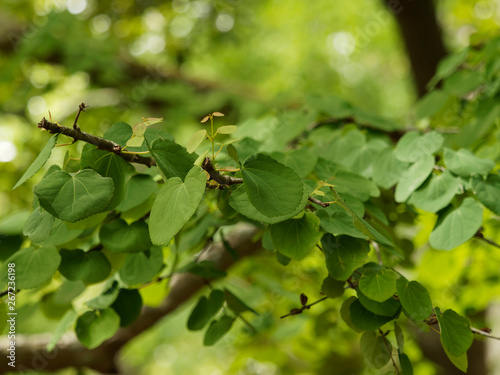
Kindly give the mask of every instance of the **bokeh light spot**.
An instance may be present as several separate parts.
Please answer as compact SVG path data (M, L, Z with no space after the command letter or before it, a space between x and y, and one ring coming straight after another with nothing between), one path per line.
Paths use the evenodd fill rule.
M0 162L9 162L13 160L16 157L17 153L17 149L15 145L11 142L7 141L0 141Z

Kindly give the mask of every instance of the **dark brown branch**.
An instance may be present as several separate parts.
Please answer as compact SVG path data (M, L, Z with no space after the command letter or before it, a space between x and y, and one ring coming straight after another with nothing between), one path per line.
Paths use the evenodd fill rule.
M328 207L330 204L331 203L323 202L320 200L311 196L309 196L308 199L309 201L318 205L324 208Z
M304 310L309 309L316 304L321 302L329 298L330 297L326 296L308 305L304 305L300 308L295 308L290 311L291 312L279 318L282 319L289 316L296 315L297 315L303 312Z
M243 183L243 179L220 174L220 172L216 170L210 158L206 157L203 163L202 168L209 173L210 177L215 181L221 185L226 186Z
M171 289L169 294L158 308L144 307L140 316L133 324L118 331L113 338L106 341L98 347L91 350L84 347L78 342L74 336L64 337L52 352L48 353L45 348L50 338L45 335L32 335L28 336L16 335L16 370L21 371L35 370L40 371L52 371L70 367L78 368L87 367L103 373L116 373L120 371L117 361L119 351L126 343L150 328L187 301L197 292L206 285L202 278L188 273L173 274L170 285ZM240 259L253 254L261 248L261 240L253 241L258 230L256 227L246 224L239 224L227 239L233 249L237 251ZM235 263L234 259L227 251L222 243L213 243L206 248L199 260L213 261L218 269L225 270ZM4 359L0 364L0 374L13 370ZM6 337L0 340L0 347L5 348L10 347Z

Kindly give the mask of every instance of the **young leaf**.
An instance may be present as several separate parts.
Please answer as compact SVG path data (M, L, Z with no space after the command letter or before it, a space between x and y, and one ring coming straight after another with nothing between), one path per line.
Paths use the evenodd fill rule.
M134 222L129 225L122 219L118 219L104 224L102 225L99 233L99 237L103 246L113 252L118 253L127 253L140 252L149 249L152 244L149 236L148 225L143 221L138 221Z
M187 329L194 331L201 330L215 314L219 311L223 304L225 299L224 294L221 290L216 289L211 292L209 297L201 296L191 313L188 319L187 324Z
M160 170L167 179L174 177L178 177L183 180L187 177L186 176L193 166L197 158L196 154L189 153L185 148L170 140L156 139L152 143L148 143L149 150L152 156L155 160Z
M237 126L233 125L228 125L224 126L220 126L217 130L217 133L220 134L230 134L234 133L237 129Z
M51 154L52 150L56 143L59 134L54 134L49 140L37 157L34 162L30 165L23 175L18 181L13 188L13 190L21 185L36 174L45 164L49 158Z
M145 139L145 137L143 136L135 136L133 137L127 141L126 146L129 147L141 147Z
M212 115L216 117L224 117L224 114L220 112L213 112Z
M330 275L333 279L344 281L348 279L354 271L354 270L363 265L368 255L369 247L367 241L347 236L340 236L336 237L327 233L321 239L321 241L328 271Z
M213 321L207 330L205 334L203 345L207 346L212 346L218 341L230 330L235 319L232 317L225 315L218 320Z
M128 254L126 259L119 271L120 280L127 285L143 284L152 280L156 274L158 274L163 267L163 254L160 247L153 246L151 249L138 253Z
M469 197L463 200L461 204L456 208L451 208L439 215L438 220L429 238L429 242L433 248L443 250L450 250L464 243L474 236L477 231L482 225L483 209L474 198Z
M173 177L169 179L161 189L156 199L151 210L149 225L150 236L153 243L159 245L168 245L172 239L174 235L178 233L196 211L203 197L205 190L206 176L202 169L195 166L187 174L184 182L178 177Z
M206 138L207 132L204 128L194 133L190 139L187 144L187 152L191 154L191 153L195 151L203 141Z
M402 276L396 282L396 288L400 302L409 317L416 322L421 322L433 314L432 303L428 291L419 283L415 281L410 282Z
M365 331L361 337L360 341L360 345L361 351L366 362L376 369L380 369L386 365L390 361L392 348L390 341L385 342L384 338L378 335L373 331Z
M274 224L270 227L271 235L275 248L281 253L293 259L298 260L302 259L310 253L320 239L322 234L318 231L319 223L318 217L312 213L307 213L298 219L291 219Z
M392 297L396 292L396 280L398 276L393 270L381 267L377 269L371 268L365 269L359 281L359 288L366 297L377 302L383 302Z
M245 162L242 168L243 178L248 197L252 205L259 211L266 216L273 217L286 215L294 212L299 206L303 198L303 186L302 182L298 176L291 168L287 167L268 156L264 154L257 154L248 158Z
M458 357L467 352L473 341L473 334L471 330L468 321L453 310L449 309L441 313L440 309L436 306L436 316L438 320L441 333L441 342L444 348L451 354L456 357Z
M59 270L63 276L64 276L69 280L75 281L80 280L87 284L91 284L99 282L107 278L111 270L111 265L105 255L97 251L85 252L77 249L73 250L62 249L60 252L62 258Z
M93 170L86 169L74 174L70 174L64 171L57 171L49 175L34 187L34 191L38 198L42 207L53 215L63 220L71 222L75 222L105 210L113 195L114 186L112 178L107 177L103 177Z
M35 288L50 279L57 270L61 261L61 257L54 246L45 246L40 248L29 247L21 249L15 253L5 261L4 266L0 271L0 281L3 285L7 285L8 279L8 268L6 265L10 263L15 263L16 267L16 289L28 289Z
M117 313L113 309L109 308L104 310L96 312L97 311L88 311L78 318L76 325L75 331L79 341L88 348L91 349L98 347L103 342L114 335L120 324L120 319Z

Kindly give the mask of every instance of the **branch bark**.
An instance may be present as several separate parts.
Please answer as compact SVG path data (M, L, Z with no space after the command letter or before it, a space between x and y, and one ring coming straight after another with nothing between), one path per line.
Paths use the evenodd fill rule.
M418 96L421 97L427 92L426 86L430 79L434 76L438 64L441 59L447 55L447 51L444 44L440 27L437 20L435 8L433 0L420 0L416 1L410 0L384 0L384 3L393 14L400 30L401 34L411 65Z
M50 354L45 349L50 337L44 336L28 336L16 337L16 371L23 371L33 370L38 371L52 371L70 367L80 368L85 367L107 374L119 373L120 367L117 361L119 351L125 344L153 326L188 300L206 284L202 278L188 273L173 274L171 281L171 291L164 301L158 308L144 307L140 316L132 325L121 329L110 339L106 341L96 348L91 350L84 347L74 337L61 341ZM259 229L249 224L238 224L234 230L227 238L230 245L238 254L238 259L251 255L261 248L261 240L253 240ZM199 260L213 261L219 269L225 270L235 263L233 256L228 252L222 243L214 243L205 248ZM6 359L0 362L0 373L15 370L9 366ZM0 347L8 349L10 340L3 338L0 342Z

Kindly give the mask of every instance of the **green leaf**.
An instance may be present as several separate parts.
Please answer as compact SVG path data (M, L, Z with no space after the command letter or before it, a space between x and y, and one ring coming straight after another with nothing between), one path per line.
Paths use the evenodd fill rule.
M479 86L484 82L482 75L479 71L467 70L461 70L456 72L451 76L445 80L443 87L444 92L459 96L466 94L471 91L475 89Z
M400 302L408 316L415 322L421 322L428 318L433 314L432 303L428 291L419 283L415 281L409 281L401 276L396 282L396 288Z
M487 179L485 180L479 177L473 177L471 181L472 190L482 204L491 211L497 215L500 215L500 176L496 175L488 175Z
M362 293L368 298L377 302L383 302L393 296L396 292L396 285L395 283L398 276L393 270L384 267L380 267L376 269L372 268L365 269L359 281L359 287Z
M402 374L403 375L413 375L413 368L411 362L406 354L401 352L398 349L398 356L401 368Z
M207 132L205 129L201 129L193 134L191 138L189 140L187 144L187 152L191 154L191 153L195 151L203 141L206 138Z
M197 158L197 155L193 153L189 153L185 148L170 140L157 139L150 143L148 142L149 151L156 162L158 167L165 177L167 179L178 177L184 181L188 173L193 167L193 165Z
M74 174L70 174L64 171L57 171L47 176L33 188L40 202L40 206L59 219L71 222L75 222L105 210L113 194L113 180L108 177L103 177L93 170L86 169Z
M482 224L483 209L474 198L469 197L463 200L459 207L451 208L440 214L434 228L429 237L429 243L433 248L443 250L450 250L464 243L474 236L474 234L478 231Z
M443 347L444 350L447 356L453 364L454 365L460 370L465 373L467 373L468 363L467 353L463 353L463 354L459 356L455 356L450 353L446 348L447 347Z
M226 146L226 150L228 154L235 162L239 164L239 157L238 153L235 148L232 144L230 144Z
M202 200L205 190L206 176L202 169L195 166L189 172L186 176L184 182L178 177L172 177L164 184L154 202L151 212L149 223L150 236L153 243L157 245L168 245L175 234L177 234L188 221L195 212Z
M35 243L39 243L43 241L48 238L52 229L55 219L51 214L42 208L38 206L31 214L25 224L23 228L23 234Z
M114 188L113 196L107 206L106 210L114 209L123 199L127 182L135 171L133 166L115 153L110 152L98 149L94 145L87 144L83 150L80 163L82 169L86 168L90 168L94 170L104 177L112 177Z
M434 175L428 180L417 190L413 193L408 201L411 204L422 210L435 213L448 205L458 191L460 184L460 180L452 175L448 170L438 175Z
M235 319L232 317L225 315L218 320L213 321L205 333L203 345L207 346L212 346L218 341L230 330Z
M473 155L469 150L463 149L456 151L454 151L448 148L444 148L444 162L447 168L452 172L463 177L467 177L478 174L481 175L485 175L493 169L495 165L494 161L479 158Z
M423 97L419 101L416 106L416 115L419 120L426 117L431 117L435 114L445 105L449 98L449 94L445 93L440 90L433 90L428 93Z
M351 316L350 308L353 303L358 300L356 297L352 296L348 298L342 303L342 305L340 310L340 314L346 325L356 332L362 332L362 330L361 330L352 323Z
M398 325L396 321L394 323L394 331L399 351L402 352L404 351L404 334L400 326Z
M293 169L297 174L301 178L305 178L313 170L315 165L317 161L317 156L305 149L295 149L297 150L292 150L275 158L277 160L281 163ZM274 158L274 155L279 153L276 153L272 155Z
M364 264L369 252L369 246L367 241L347 236L338 236L336 237L327 233L321 239L321 241L328 271L330 275L333 279L344 281L348 279L354 271L356 269Z
M91 251L86 253L82 250L69 250L63 249L60 253L62 259L59 268L60 273L69 280L75 281L80 280L87 284L91 284L99 282L107 278L111 270L111 265L105 255L98 251Z
M353 237L364 239L368 239L368 237L358 229L356 227L353 220L352 216L343 209L337 206L334 212L330 214L325 210L321 210L317 211L316 215L320 220L321 227L327 232L332 234L336 236L341 235L347 235Z
M394 244L377 230L369 223L363 219L359 218L360 217L354 215L353 220L355 227L368 237L370 239L382 245L392 248L394 247Z
M144 251L150 248L152 244L149 237L148 226L144 221L138 221L134 222L129 225L122 219L118 219L104 224L102 225L99 233L99 237L103 246L112 252L119 253L131 253Z
M314 213L307 213L298 219L291 219L274 224L270 228L272 240L275 247L282 254L296 260L300 260L307 256L312 250L320 239L322 235L318 230L320 220L318 218Z
M458 357L467 352L473 341L473 334L471 330L468 321L453 310L449 309L441 313L440 309L436 306L436 316L438 320L441 334L441 342L444 348L452 355Z
M394 319L391 317L377 315L363 307L363 306L357 298L350 306L349 310L350 310L351 321L354 326L363 331L372 330L379 328L386 323Z
M343 295L345 291L344 284L346 283L343 281L336 280L328 276L322 281L321 292L323 293L330 298L335 298L339 297Z
M105 309L111 306L111 304L115 301L118 296L120 290L119 286L118 281L114 280L110 283L108 282L106 287L100 295L86 302L87 306L92 309L101 309L99 310Z
M393 297L391 297L386 300L381 302L377 302L369 298L365 295L358 289L357 294L359 300L363 307L372 312L378 315L390 317L395 317L398 313L401 307L401 305L399 301Z
M120 324L120 319L117 313L113 309L109 308L101 311L88 311L78 318L76 325L75 331L79 341L85 346L90 349L94 349L107 339L112 337L118 329Z
M220 126L217 130L217 133L220 134L230 134L234 133L237 129L237 126L233 125L228 125L224 126Z
M302 202L303 196L303 185L298 175L290 168L278 162L265 154L257 154L248 158L242 167L243 179L248 196L251 203L255 208L266 216L271 217L283 216L295 212Z
M140 147L142 146L145 139L145 137L143 136L135 136L135 134L132 138L127 141L126 146L131 148Z
M116 208L117 211L125 212L130 210L143 204L150 198L152 194L156 192L158 188L158 184L148 175L144 174L137 174L132 177L128 182L125 188L124 196L120 204Z
M6 260L0 271L0 282L5 286L9 280L7 263L15 263L15 277L16 289L29 289L38 287L50 279L57 270L62 259L54 246L45 246L40 248L29 247L19 250Z
M259 314L253 309L247 306L247 305L231 292L227 289L224 289L225 300L226 300L228 306L231 310L237 314L247 311L249 311L257 315Z
M59 322L46 348L47 352L50 353L55 347L61 338L73 325L77 319L77 313L73 309L69 309L64 315Z
M396 187L395 194L395 200L399 203L405 202L414 191L422 185L422 184L432 172L435 161L433 156L429 155L424 155L416 162L404 172Z
M408 163L400 161L395 155L393 149L387 148L382 150L373 166L373 180L376 184L384 189L388 189L398 182L401 177L408 166Z
M186 272L191 273L200 277L209 279L222 277L226 276L226 272L217 268L215 262L211 261L204 260L200 262L192 262L181 268L176 272L181 273Z
M163 254L160 247L154 246L149 250L138 253L128 254L122 267L120 268L119 273L120 279L127 285L133 285L146 283L151 281L157 273L158 274L163 267Z
M104 138L111 140L119 144L123 148L131 137L133 136L133 130L132 126L126 123L122 122L118 122L111 126L104 134ZM160 129L154 128L148 128L143 135L147 142L150 144L156 139L163 139L172 141L174 140L172 136L166 132ZM141 152L148 151L148 146L144 144L140 147L129 147L127 151Z
M204 296L200 297L197 303L191 313L188 319L187 324L187 328L192 331L202 330L209 321L221 308L225 300L224 293L220 290L214 289L210 294L208 298Z
M378 335L373 331L367 331L362 334L360 341L360 347L364 358L368 364L372 367L376 369L380 369L386 365L391 359L392 346L389 340L385 341L384 338Z
M112 303L111 308L119 315L120 319L120 327L125 327L131 324L140 316L143 304L141 295L137 289L120 289L116 300Z
M253 220L265 223L272 224L278 223L288 219L297 215L304 209L308 201L308 195L306 191L304 191L301 202L294 211L288 214L279 216L274 216L270 217L265 215L255 208L250 201L244 185L243 183L242 185L232 192L229 198L229 203L232 208L243 215Z
M51 154L53 148L57 142L58 134L54 134L49 140L37 157L34 161L28 168L23 175L18 181L13 188L13 190L21 185L36 174L45 164L49 158Z
M440 134L433 131L422 135L418 132L412 130L401 137L396 146L394 151L397 158L404 162L416 162L425 155L431 155L440 149L443 143L444 139Z

